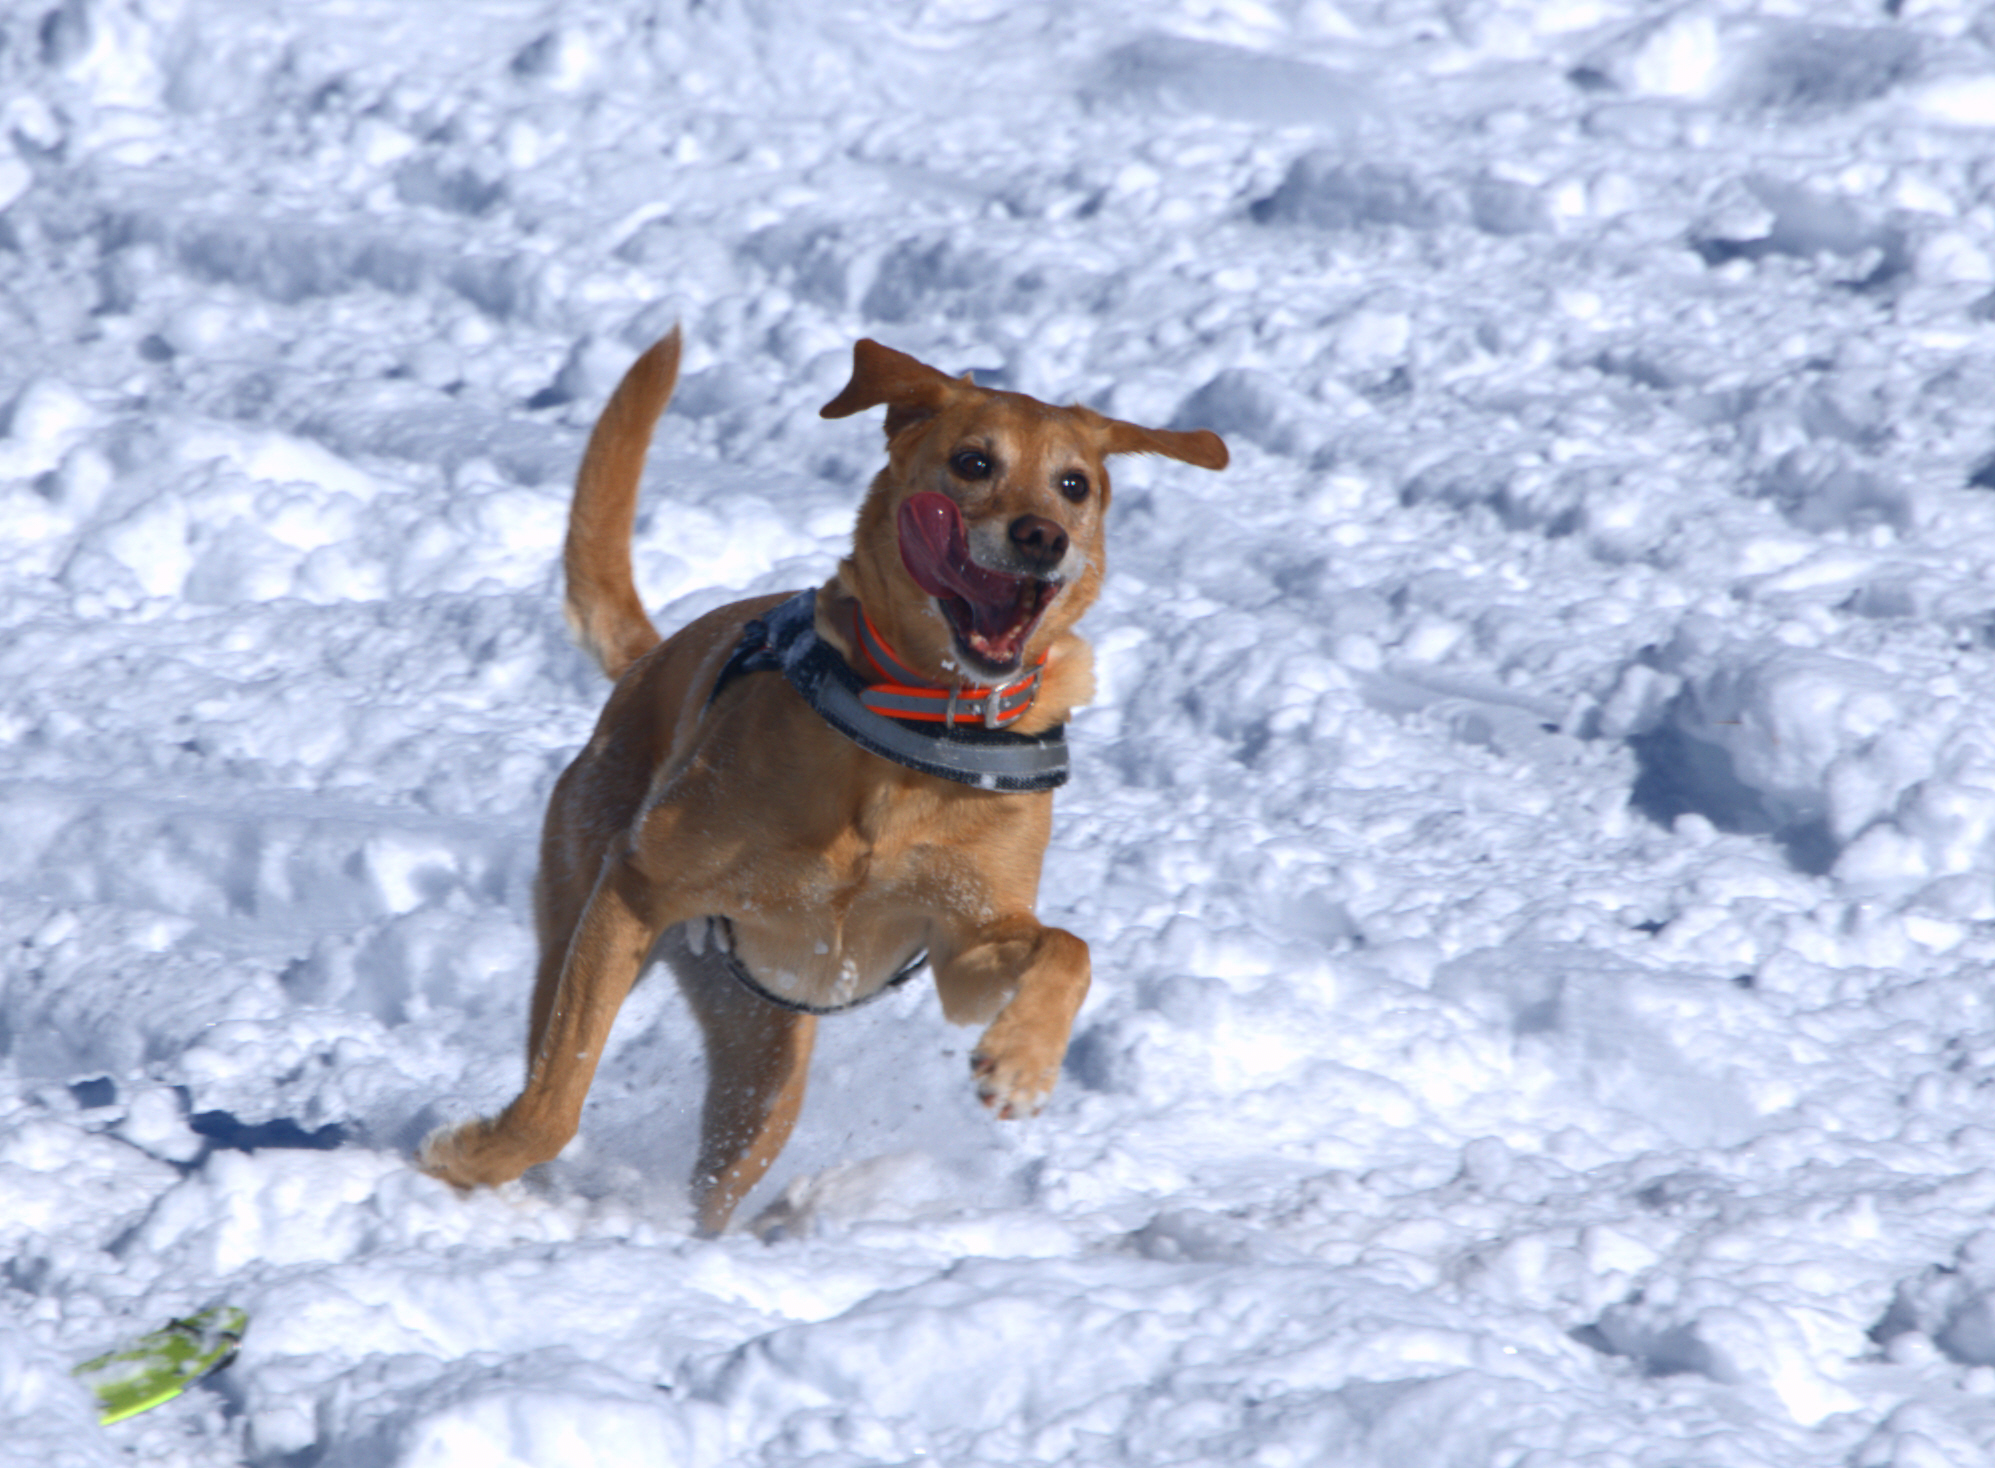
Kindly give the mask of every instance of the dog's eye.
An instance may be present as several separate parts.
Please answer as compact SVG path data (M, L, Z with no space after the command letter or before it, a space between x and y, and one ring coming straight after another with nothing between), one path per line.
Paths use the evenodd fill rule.
M1058 482L1058 486L1062 495L1072 502L1078 503L1086 499L1090 491L1090 484L1086 475L1077 471L1071 471L1062 475Z
M993 468L992 460L986 455L978 451L965 449L955 453L949 461L950 468L957 477L967 480L980 480L989 477Z

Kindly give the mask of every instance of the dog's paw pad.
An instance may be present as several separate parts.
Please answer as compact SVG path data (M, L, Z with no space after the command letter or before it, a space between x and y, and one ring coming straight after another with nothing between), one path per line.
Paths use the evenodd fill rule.
M463 1190L507 1180L494 1174L492 1167L481 1163L481 1153L487 1151L492 1128L488 1120L480 1118L434 1130L420 1143L415 1160L420 1170Z
M465 1124L439 1128L428 1134L416 1149L415 1162L419 1170L448 1182L455 1182L454 1173L461 1162L461 1145L459 1139Z
M1019 1064L980 1048L971 1055L970 1066L980 1102L1005 1120L1035 1115L1042 1109L1053 1088L1058 1068L1057 1059L1049 1065Z

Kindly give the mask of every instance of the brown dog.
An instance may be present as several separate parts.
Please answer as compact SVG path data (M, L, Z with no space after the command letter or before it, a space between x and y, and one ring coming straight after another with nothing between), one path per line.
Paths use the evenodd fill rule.
M1072 630L1101 587L1109 454L1154 453L1217 470L1228 456L1215 433L1153 430L951 377L868 340L855 345L852 380L821 412L837 418L885 404L888 461L861 505L851 554L815 592L757 598L712 611L662 642L633 589L629 546L647 443L676 383L680 338L676 329L632 366L595 427L578 477L564 559L570 624L616 685L589 743L557 783L546 818L535 902L541 952L531 1009L526 1087L500 1115L432 1133L420 1154L425 1169L459 1186L499 1184L556 1155L571 1138L617 1011L666 930L688 924L674 966L705 1034L709 1074L693 1193L700 1228L717 1233L786 1142L801 1104L817 1016L864 1000L927 962L950 1021L991 1021L971 1057L979 1097L1004 1118L1037 1112L1052 1088L1091 975L1086 944L1033 916L1055 786L1065 778L1064 719L1092 694L1091 652Z

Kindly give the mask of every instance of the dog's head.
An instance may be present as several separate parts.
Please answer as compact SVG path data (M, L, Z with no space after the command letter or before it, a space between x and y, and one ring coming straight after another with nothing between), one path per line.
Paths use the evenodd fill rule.
M1223 441L1213 432L1156 430L1109 418L1084 407L1055 407L1018 393L983 388L867 339L855 344L853 378L820 413L834 419L885 404L889 464L874 481L859 515L852 557L840 568L855 596L904 658L942 683L991 683L1011 677L1073 627L1099 593L1104 567L1104 520L1111 493L1105 458L1120 453L1155 453L1214 470L1229 460Z

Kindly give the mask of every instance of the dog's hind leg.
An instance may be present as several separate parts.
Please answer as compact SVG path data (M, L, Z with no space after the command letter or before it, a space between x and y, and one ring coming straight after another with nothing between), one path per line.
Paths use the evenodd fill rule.
M704 955L676 957L672 965L704 1034L708 1074L699 1153L690 1186L699 1230L709 1235L721 1233L741 1199L762 1179L790 1137L803 1101L817 1017L784 1009L754 995L729 974L711 949Z
M535 1045L524 1090L500 1115L433 1133L420 1148L423 1169L460 1187L496 1185L556 1156L576 1133L584 1101L617 1013L639 975L661 929L682 916L658 906L656 886L627 855L606 862L566 946L556 981L549 987L551 956L543 956L543 980L534 1002Z

